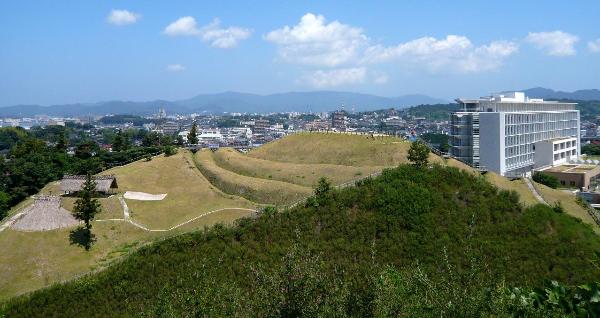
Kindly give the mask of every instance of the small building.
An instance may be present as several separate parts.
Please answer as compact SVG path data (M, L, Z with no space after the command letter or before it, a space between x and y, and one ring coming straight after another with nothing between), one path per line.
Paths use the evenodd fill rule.
M597 179L600 174L600 166L585 164L565 164L563 165L555 166L537 170L538 171L555 177L560 181L561 186L566 187L577 188L585 190L591 190L590 186L595 184Z
M82 188L84 184L86 179L86 175L65 175L60 183L61 191L65 194L71 194L79 192ZM96 184L96 192L104 194L110 194L115 192L118 187L116 177L113 175L100 175L96 176L92 176Z

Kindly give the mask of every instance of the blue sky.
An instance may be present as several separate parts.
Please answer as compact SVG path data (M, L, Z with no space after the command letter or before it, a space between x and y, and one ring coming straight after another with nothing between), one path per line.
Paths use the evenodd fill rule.
M20 1L0 2L0 106L19 104L50 104L116 100L184 99L202 93L237 91L264 94L289 91L340 90L391 96L418 93L449 99L460 96L476 97L498 91L539 86L565 90L600 87L600 1L444 1L355 1L258 1L236 2L214 1Z

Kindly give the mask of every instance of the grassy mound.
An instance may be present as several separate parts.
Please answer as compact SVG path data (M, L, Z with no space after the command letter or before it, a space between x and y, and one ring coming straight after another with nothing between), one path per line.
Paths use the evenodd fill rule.
M410 146L409 142L393 137L377 137L373 138L362 135L356 135L316 133L297 133L264 145L249 152L250 157L273 161L309 164L328 164L354 166L394 166L407 162L406 155Z
M147 232L123 221L94 222L92 231L96 236L96 242L88 253L69 239L71 228L42 232L20 232L8 229L0 233L0 248L2 252L0 263L0 299L4 299L76 277L90 271L103 268L146 242L159 238L220 223L230 224L236 219L250 215L249 211L229 209L206 215L169 232ZM166 229L213 210L221 208L254 208L254 204L242 198L222 193L208 182L194 165L190 152L181 151L177 155L169 157L155 157L151 162L140 161L104 172L117 175L120 193L129 190L156 193L168 193L166 200L147 202L127 200L133 220L155 229ZM123 211L117 197L99 199L103 210L96 216L96 220L111 219L124 219ZM59 183L50 183L40 191L44 194L59 194ZM62 206L71 211L76 198L67 197L62 200ZM21 206L29 205L32 200L26 200Z
M195 159L198 168L210 182L226 193L242 196L253 202L268 204L288 204L304 198L312 193L311 188L285 182L244 176L222 168L215 163L213 152L207 149L195 153Z
M409 309L417 316L439 316L441 311L462 314L470 300L474 316L504 316L508 313L492 307L499 303L472 297L479 290L481 295L501 282L515 286L537 286L547 279L554 279L569 284L579 284L600 279L597 269L600 238L578 220L542 205L523 209L515 192L500 191L482 178L455 168L437 166L433 169L419 170L408 165L384 171L381 177L366 181L357 187L326 191L291 211L265 211L258 219L245 219L233 228L221 227L184 235L143 248L116 266L78 281L56 286L14 299L4 305L3 312L10 317L91 316L317 316L344 315L362 317L380 315L384 308L397 308L396 316ZM419 299L430 299L428 294L410 294L411 290L400 290L411 298L395 297L384 288L404 276L380 274L393 267L392 273L410 271L417 273L416 281L441 288L429 291L437 297L433 303L416 304ZM461 291L460 297L449 299L452 290ZM444 286L443 281L454 282Z
M334 184L340 184L352 180L363 177L380 170L375 167L353 167L340 165L322 164L298 164L292 163L271 161L252 157L242 154L235 150L230 148L222 148L214 153L214 160L220 167L242 175L259 178L277 180L309 187L315 187L319 178L325 176Z
M149 228L160 229L167 229L202 213L217 209L232 207L251 208L253 204L242 198L226 194L212 186L194 165L191 153L183 150L170 157L159 156L150 161L139 161L132 165L127 165L109 170L103 173L116 175L120 192L131 191L137 191L155 194L166 193L166 198L160 201L150 201L126 200L128 206L133 219Z

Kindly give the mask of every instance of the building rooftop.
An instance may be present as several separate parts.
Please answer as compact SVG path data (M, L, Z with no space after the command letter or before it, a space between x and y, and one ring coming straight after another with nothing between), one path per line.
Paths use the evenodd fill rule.
M510 92L506 93L495 94L491 96L482 97L477 99L459 98L455 100L459 103L476 103L485 102L508 103L550 103L573 104L577 103L570 103L555 101L545 101L541 98L530 98L526 96L524 92Z
M571 173L584 173L588 171L590 171L598 167L597 165L579 164L563 164L565 165L561 165L547 168L548 169L543 169L542 171L554 172Z

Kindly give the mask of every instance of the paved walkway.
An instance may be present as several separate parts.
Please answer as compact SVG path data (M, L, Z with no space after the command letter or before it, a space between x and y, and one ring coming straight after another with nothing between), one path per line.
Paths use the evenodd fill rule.
M535 187L534 187L530 178L524 178L525 182L526 182L528 187L534 196L539 202L543 204L548 205L548 204L539 193Z

